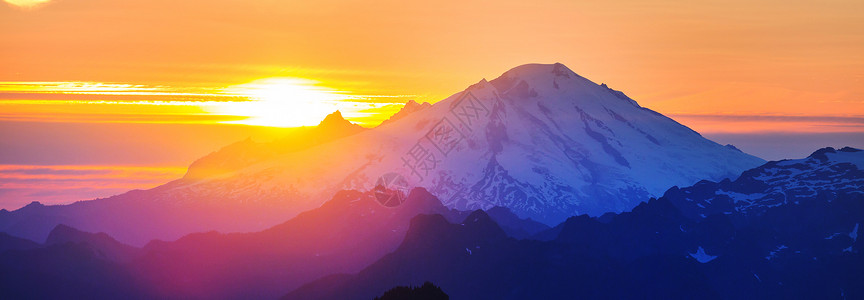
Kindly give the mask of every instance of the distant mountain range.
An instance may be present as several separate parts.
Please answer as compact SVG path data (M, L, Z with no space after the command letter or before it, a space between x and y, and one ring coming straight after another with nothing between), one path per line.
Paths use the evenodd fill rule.
M417 214L436 213L455 220L463 217L464 213L446 208L433 196L419 188L410 194L405 204L395 208L382 207L371 193L348 191L339 192L321 207L305 212L286 222L260 232L223 234L214 232L191 234L173 242L154 241L142 248L146 254L132 265L146 286L157 287L156 293L161 297L209 299L218 298L247 299L254 298L275 298L310 280L337 272L355 272L397 247L408 228L409 220ZM176 278L186 278L180 282Z
M141 248L122 245L104 234L90 234L62 225L51 231L49 242L43 245L0 233L0 298L145 298L224 299L275 298L283 294L285 299L373 299L398 286L419 286L428 280L453 299L666 298L864 298L864 239L859 239L860 225L864 223L863 150L824 148L805 159L771 162L747 171L735 180L704 181L689 187L669 189L663 197L640 204L629 212L592 217L587 215L573 216L552 228L516 216L502 207L467 212L449 209L424 189L414 189L403 205L391 209L378 204L372 192L343 191L321 206L272 228L257 233L195 233L173 242L155 241ZM813 196L778 203L761 195L773 190L802 192L812 188ZM740 209L731 201L754 209Z
M218 299L276 298L304 283L332 273L355 272L397 247L407 231L410 219L419 214L440 214L454 221L464 218L468 213L449 209L443 206L439 200L419 187L410 193L405 204L395 208L382 207L371 194L354 191L342 191L320 207L301 214L286 222L260 232L223 234L215 232L189 234L174 242L153 241L141 248L121 244L104 233L86 233L62 224L53 229L44 245L18 238L0 235L0 254L5 250L30 250L23 252L13 251L7 256L13 258L49 251L64 253L68 251L75 254L74 258L82 261L62 261L57 265L50 265L49 272L63 278L76 274L65 265L81 264L108 273L124 273L127 279L123 287L142 287L143 291L134 291L135 295L160 298ZM495 208L494 213L497 222L507 225L508 233L518 237L524 237L550 228L531 220L519 219L505 208ZM41 262L24 259L19 261L10 259L9 265L0 267L0 270L38 268ZM38 278L13 276L5 280L12 286L21 281L38 281Z
M82 232L66 226L61 225L51 232L52 239L49 243L41 244L0 233L0 299L148 299L153 297L146 288L139 288L128 267L123 265L138 254L136 248L118 243L106 235Z
M264 143L255 142L249 139L230 145L201 158L192 163L184 177L149 190L135 190L108 198L76 202L69 205L45 205L35 202L15 211L0 210L0 231L35 241L44 241L55 226L63 224L91 232L104 232L126 243L141 246L154 239L174 240L188 233L211 231L232 232L259 231L282 222L297 214L301 200L282 193L276 188L267 193L255 194L253 199L245 192L256 187L256 182L235 183L217 188L211 185L205 187L206 183L226 177L232 177L235 171L294 152L306 149L367 130L343 119L338 110L324 119L318 126L297 128L281 139ZM331 197L335 192L326 196Z
M339 113L327 117L318 127L298 129L283 140L267 143L245 141L230 145L193 163L185 177L147 191L133 191L117 196L65 205L45 206L35 203L15 211L0 211L0 231L41 242L60 223L89 232L104 232L123 242L140 246L154 239L173 240L190 233L214 230L222 232L249 232L263 230L319 206L340 190L371 190L382 175L397 174L406 180L408 187L422 187L438 197L448 207L460 210L488 209L496 206L505 207L520 217L554 225L575 214L600 215L604 213L626 211L673 186L686 186L704 179L718 181L764 163L761 159L713 142L673 120L641 106L621 92L593 83L560 64L534 64L519 66L490 81L483 80L433 105L411 103L379 127L367 130L344 120Z
M722 213L730 215L734 218L741 218L752 215L760 215L770 208L792 203L797 204L809 201L826 201L834 198L839 194L864 194L864 151L848 147L837 150L828 147L819 150L804 159L775 161L747 171L735 180L725 180L718 182L702 181L691 187L681 189L673 188L667 191L664 196L669 199L687 216L694 219Z
M439 215L421 215L413 219L403 242L397 249L358 273L350 275L332 275L310 283L288 294L284 299L369 299L394 286L418 285L426 280L434 282L455 299L551 299L574 298L729 299L814 299L819 298L858 299L864 297L864 239L859 239L859 228L864 222L864 191L861 184L864 151L848 148L837 151L826 147L803 160L772 162L748 171L739 180L717 184L704 182L692 187L670 189L665 196L639 205L632 212L593 218L584 215L570 218L553 230L558 234L549 241L519 240L508 237L485 212L478 210L456 225ZM802 187L814 189L813 196L778 203L761 197L767 189L802 191ZM741 209L739 205L729 205L728 188L736 183L739 194L732 200L748 207L760 201L759 209ZM682 203L695 203L707 206L696 218ZM755 177L759 182L749 193L744 191ZM700 200L686 199L696 191ZM838 184L850 187L832 191Z

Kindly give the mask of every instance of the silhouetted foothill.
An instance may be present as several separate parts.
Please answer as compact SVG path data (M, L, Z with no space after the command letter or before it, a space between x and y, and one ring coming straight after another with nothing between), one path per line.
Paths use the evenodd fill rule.
M422 286L416 287L399 286L391 289L384 293L382 296L374 298L376 300L449 300L449 296L439 287L430 282L426 281Z

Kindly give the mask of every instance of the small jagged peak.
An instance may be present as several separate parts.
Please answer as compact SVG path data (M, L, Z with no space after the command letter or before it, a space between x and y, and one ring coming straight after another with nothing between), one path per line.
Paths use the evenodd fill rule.
M336 110L336 111L332 113L327 115L319 124L319 126L321 126L327 124L343 123L348 122L348 121L344 119L344 118L339 110Z
M428 234L432 234L444 231L447 227L453 225L447 221L445 217L440 214L419 214L411 218L407 232L405 237L419 237Z
M407 101L405 105L400 109L400 112L405 111L410 112L408 113L413 112L430 107L431 107L431 104L427 102L419 103L412 99L408 101Z
M408 198L437 198L425 188L423 187L414 187L409 191Z
M57 243L61 241L64 241L70 237L70 235L80 235L85 233L68 225L62 224L58 224L50 231L47 239L46 243L51 244Z
M50 231L45 243L48 244L57 244L69 242L94 241L97 239L111 239L106 233L92 233L83 231L61 223L57 225Z
M408 208L411 211L426 212L447 210L446 208L437 197L423 187L414 187L409 192L405 200L405 204L400 207Z
M489 87L491 83L484 78L481 79L481 80L476 83L472 84L465 89L468 90L481 90ZM494 87L494 86L495 85L491 86Z
M94 233L84 231L62 224L58 224L49 234L44 245L51 245L71 243L82 244L86 244L90 247L109 260L120 262L127 262L138 255L138 249L136 248L119 242L104 232Z
M405 104L401 109L394 114L390 116L387 120L383 121L379 126L398 120L407 116L413 113L424 110L431 107L431 104L427 102L418 103L418 102L412 99L405 103Z
M25 210L38 209L46 206L41 203L42 202L36 201L32 201L32 202L21 208L18 210Z
M826 147L818 150L809 155L806 159L814 159L824 163L850 163L857 166L859 169L864 170L864 156L862 150L850 147L844 147L839 150L832 147Z
M814 152L807 157L810 158L816 159L822 161L826 161L828 160L827 153L836 153L836 149L832 147L826 147L819 149Z
M347 128L352 129L358 129L363 128L358 125L351 122L345 119L340 111L336 109L336 111L328 115L319 123L317 127L323 129L343 129Z
M848 153L860 152L863 150L847 146L837 150L840 152L850 152Z

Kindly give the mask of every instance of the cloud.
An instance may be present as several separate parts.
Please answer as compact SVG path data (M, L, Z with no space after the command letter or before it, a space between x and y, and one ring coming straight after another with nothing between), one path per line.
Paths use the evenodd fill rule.
M94 165L53 165L49 166L27 165L0 165L0 208L11 209L16 209L23 206L32 201L37 201L47 204L62 204L76 201L110 196L134 189L150 188L180 177L186 169L181 167Z
M747 133L764 132L788 133L797 132L803 133L828 132L864 132L864 116L851 115L847 116L827 115L771 115L749 114L668 114L671 118L701 133Z
M112 170L104 169L78 169L58 168L51 166L6 166L0 165L0 177L7 175L19 176L22 175L80 175L103 174L107 174L112 173Z
M727 115L719 114L671 114L672 117L695 118L714 120L733 121L753 121L776 122L780 121L789 122L807 122L834 123L864 124L864 117L858 116L833 116L811 115L753 115L731 114Z
M0 81L0 104L4 108L0 114L0 121L28 122L99 123L162 123L207 124L221 123L232 124L274 125L272 121L284 122L287 113L298 110L285 107L290 102L282 101L288 97L307 99L303 117L308 119L307 125L317 124L327 114L340 109L348 120L367 126L377 125L395 111L391 109L380 110L382 106L403 104L415 95L393 94L356 93L319 85L317 81L299 78L289 78L271 77L229 87L207 86L179 86L77 81L44 81L34 82ZM309 108L319 108L319 114L313 114ZM271 122L260 122L263 116L269 117Z
M708 138L721 144L732 144L743 151L767 160L794 159L804 158L813 152L821 148L830 146L835 148L850 147L864 149L864 131L856 132L816 132L810 133L806 132L738 133L711 133L704 135Z

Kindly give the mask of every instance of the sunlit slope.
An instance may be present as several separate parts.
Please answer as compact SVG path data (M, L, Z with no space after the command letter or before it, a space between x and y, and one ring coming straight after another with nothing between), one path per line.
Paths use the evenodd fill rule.
M761 164L763 160L711 141L675 121L643 107L620 92L587 80L560 64L533 64L514 68L493 81L481 81L441 101L370 130L353 130L353 125L335 116L325 123L348 129L310 135L327 137L313 144L306 140L283 143L236 145L196 162L185 178L148 191L137 191L103 200L52 207L29 206L0 219L2 229L40 241L59 220L85 231L106 232L124 242L143 244L153 238L173 239L190 232L216 230L225 232L261 230L321 204L338 190L348 189L371 190L380 176L390 173L401 175L408 187L423 186L452 208L471 209L504 206L519 215L552 224L576 214L598 214L628 210L673 186L687 186L703 179L720 180ZM40 218L22 218L21 215L36 215Z

